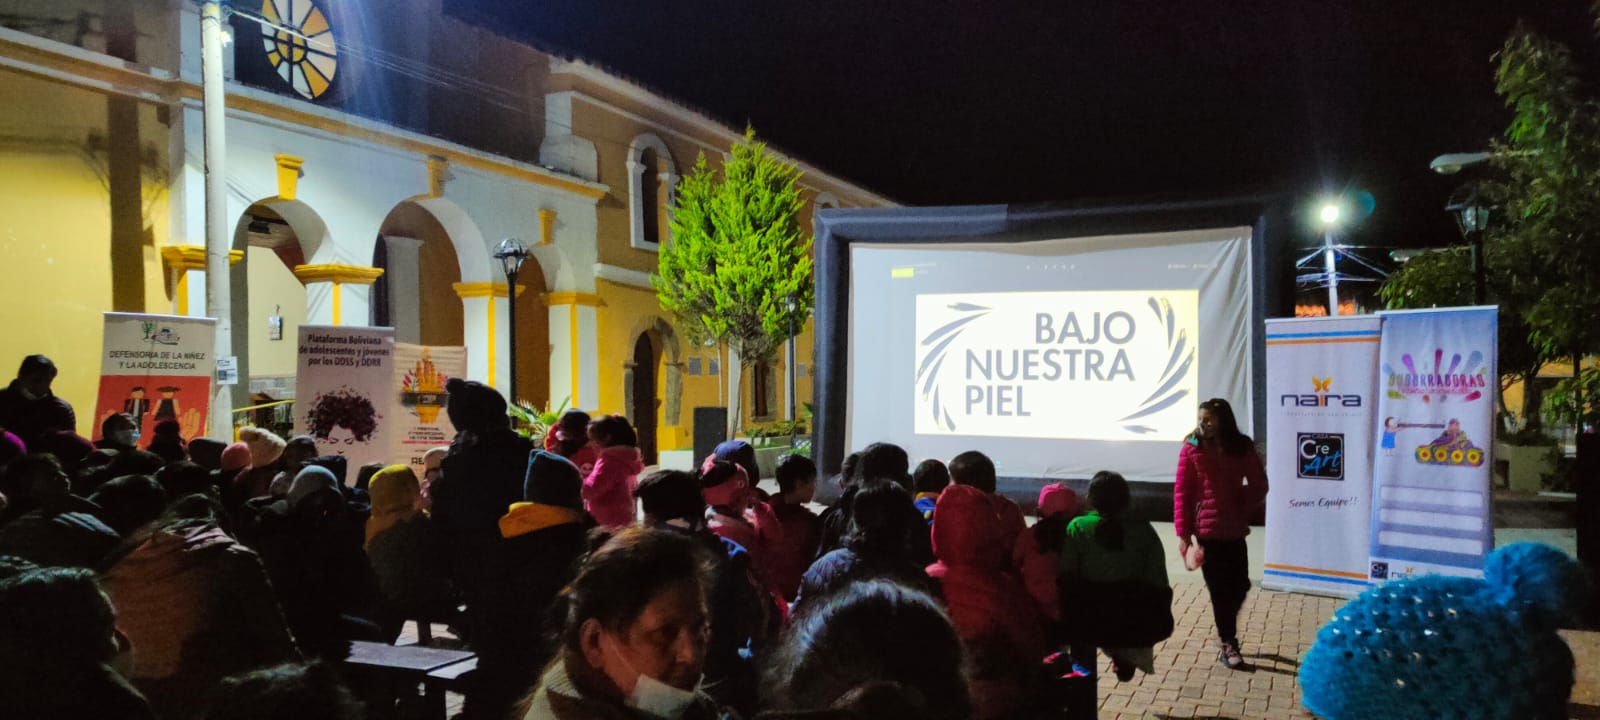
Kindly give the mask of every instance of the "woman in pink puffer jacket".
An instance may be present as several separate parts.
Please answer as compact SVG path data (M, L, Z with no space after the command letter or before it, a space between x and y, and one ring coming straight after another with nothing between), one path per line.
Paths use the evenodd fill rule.
M1250 586L1245 536L1249 533L1249 518L1264 504L1268 487L1266 472L1250 437L1240 432L1231 406L1223 399L1210 399L1199 405L1198 428L1185 441L1181 449L1174 488L1174 526L1179 539L1179 554L1188 557L1191 543L1197 542L1203 553L1202 573L1209 592L1220 643L1219 660L1233 670L1244 667L1237 637L1237 617Z

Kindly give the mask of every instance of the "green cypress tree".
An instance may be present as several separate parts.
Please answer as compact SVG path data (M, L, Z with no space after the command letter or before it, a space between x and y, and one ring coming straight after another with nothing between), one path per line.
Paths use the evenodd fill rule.
M803 326L813 299L811 237L801 229L799 215L805 203L796 184L801 174L794 165L775 158L748 128L742 141L735 143L720 173L710 167L702 152L690 174L679 183L671 208L672 239L660 248L658 273L652 278L662 307L676 318L679 331L696 344L712 341L729 346L730 433L738 427L740 372L745 365L771 361L783 342Z

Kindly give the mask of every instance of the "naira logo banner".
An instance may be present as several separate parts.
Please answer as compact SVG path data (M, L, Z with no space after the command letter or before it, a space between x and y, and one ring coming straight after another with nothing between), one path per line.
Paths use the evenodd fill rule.
M1277 319L1266 321L1267 394L1267 472L1271 482L1266 511L1263 587L1352 596L1366 588L1370 513L1374 413L1381 321L1372 315L1327 318Z
M1016 437L1170 441L1193 429L1198 370L1198 292L1194 290L1155 290L1149 291L1051 292L921 295L916 298L915 380L918 406L915 416L915 433Z

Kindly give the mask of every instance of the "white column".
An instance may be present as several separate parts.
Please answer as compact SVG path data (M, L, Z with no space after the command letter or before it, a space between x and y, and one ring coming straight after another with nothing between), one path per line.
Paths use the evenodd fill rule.
M552 354L550 361L550 397L553 404L560 404L561 399L567 399L569 406L593 412L626 412L625 408L599 408L597 297L588 293L556 292L546 295L549 315L549 335Z
M654 239L644 237L644 212L646 208L655 206L653 197L648 203L642 196L642 177L647 166L635 160L629 159L626 164L628 172L628 191L630 219L630 243L632 247L639 248L647 247L643 244Z
M571 361L571 355L573 328L573 315L571 306L550 304L547 309L549 321L548 327L551 356L549 360L549 397L551 406L559 406L563 398L570 408L587 409L573 402L572 395L577 384L574 380L575 367Z
M488 315L489 296L484 295L462 297L463 311L463 341L468 349L467 356L468 379L480 382L489 383L490 344L488 338L491 331Z
M306 292L307 314L306 324L319 325L333 325L338 324L335 320L333 311L334 283L330 281L305 281Z
M422 239L384 235L383 239L386 246L386 274L389 297L390 322L395 330L397 342L420 343L420 287L419 252Z

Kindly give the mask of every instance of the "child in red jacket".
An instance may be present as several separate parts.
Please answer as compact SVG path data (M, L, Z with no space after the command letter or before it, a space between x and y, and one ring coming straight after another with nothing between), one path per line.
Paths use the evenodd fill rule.
M821 519L806 506L814 496L818 479L816 464L805 455L791 454L781 459L775 471L780 493L773 497L770 504L772 512L782 531L779 541L773 546L768 560L769 572L778 591L786 601L792 602L795 598L803 575L817 555L821 533Z

